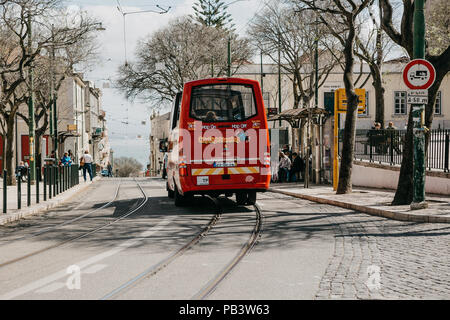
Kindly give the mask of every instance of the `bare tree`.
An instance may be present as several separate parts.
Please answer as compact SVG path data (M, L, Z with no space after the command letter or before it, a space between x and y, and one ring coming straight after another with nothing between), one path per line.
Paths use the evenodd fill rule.
M258 14L250 25L249 34L256 46L268 56L274 63L278 63L278 50L280 50L282 61L281 66L292 82L294 98L294 110L300 106L308 107L315 94L315 81L314 54L316 47L316 39L318 40L319 52L319 69L318 74L319 88L323 85L332 69L336 66L337 60L333 58L329 51L334 49L332 37L327 29L314 23L314 13L309 11L296 12L292 6L283 6L277 1L272 1L262 13Z
M153 102L155 106L165 101L171 101L176 93L182 90L185 82L207 77L211 75L211 60L213 60L215 68L214 73L218 76L226 75L227 65L227 40L231 37L233 68L233 73L252 56L250 46L247 39L238 39L236 35L214 27L209 27L196 23L188 17L183 17L172 21L168 26L151 35L145 40L140 42L137 51L136 62L123 65L119 70L120 75L116 85L119 89L123 91L126 97L133 99L139 97L147 101Z
M298 0L297 2L305 9L314 10L319 16L320 20L336 38L342 44L345 64L344 69L343 81L345 86L347 101L347 108L343 139L343 145L337 193L343 194L352 192L352 179L351 179L353 163L357 113L358 97L355 92L353 66L354 68L354 49L356 37L358 32L356 19L361 13L370 4L370 0L328 0L324 1L316 0Z
M118 177L137 177L142 170L143 169L143 165L133 158L123 157L121 157L114 160L114 168L116 168L116 171L118 175Z
M59 7L60 0L13 0L0 5L0 43L3 47L0 51L0 114L1 134L6 139L4 152L6 168L8 172L8 183L13 184L12 165L15 118L20 106L30 99L28 89L30 85L28 75L34 65L41 61L43 53L50 47L69 47L76 44L80 45L95 28L97 22L83 14L66 14L65 10ZM41 74L47 78L49 72ZM57 27L56 31L52 28L55 23ZM29 118L22 113L23 118ZM35 32L31 33L31 27Z
M436 70L436 80L432 86L428 89L428 102L425 109L425 126L431 129L434 113L434 107L439 89L443 79L450 70L450 44L448 40L450 8L448 6L448 1L443 0L443 5L437 0L437 12L442 11L442 18L448 22L441 25L431 24L436 28L442 27L441 32L448 35L440 42L436 42L432 41L428 44L434 44L434 47L427 46L425 58L432 63ZM383 29L395 43L404 48L411 58L413 58L413 23L414 3L410 0L402 0L403 4L402 10L403 10L401 22L399 27L395 27L393 0L380 0L383 14L382 17L382 25ZM408 120L407 132L404 147L403 156L397 190L392 205L410 204L413 199L413 127L412 110L410 110ZM427 133L426 146L429 144L430 135ZM430 28L428 34L430 36Z

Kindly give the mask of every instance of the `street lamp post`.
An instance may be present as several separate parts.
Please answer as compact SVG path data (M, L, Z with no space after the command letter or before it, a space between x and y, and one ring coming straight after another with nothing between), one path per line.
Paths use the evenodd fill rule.
M29 100L28 104L29 118L29 158L30 176L28 177L30 181L34 181L36 173L36 165L34 157L35 149L34 151L35 141L35 125L34 102L34 85L33 68L33 64L31 61L30 64L28 73L29 83ZM32 19L30 10L28 13L28 27L27 25L28 33L28 54L31 55L32 47L32 40L31 19Z

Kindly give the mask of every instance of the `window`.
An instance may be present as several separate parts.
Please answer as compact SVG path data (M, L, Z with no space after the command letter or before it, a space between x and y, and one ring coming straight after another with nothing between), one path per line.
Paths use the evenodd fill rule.
M181 104L182 93L177 93L176 98L175 96L174 102L172 116L172 129L174 129L177 127L180 116L180 102Z
M358 116L367 117L369 114L369 93L370 92L366 91L365 98L365 110L363 113L359 113L358 111Z
M405 91L395 91L394 94L394 114L405 115L407 112L406 93Z
M257 113L255 100L252 86L235 84L228 85L210 85L193 87L191 96L190 117L200 121L211 122L225 122L244 121L256 115Z
M435 103L434 112L437 115L441 115L442 111L442 105L441 92L440 90L437 94Z

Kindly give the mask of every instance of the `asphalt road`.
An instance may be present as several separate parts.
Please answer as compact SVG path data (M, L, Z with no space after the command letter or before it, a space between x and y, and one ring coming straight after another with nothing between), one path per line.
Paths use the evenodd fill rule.
M117 299L204 299L237 300L364 299L450 299L450 226L443 224L426 224L399 222L272 193L259 194L257 204L262 214L261 233L256 235L257 242L232 269L229 264L236 260L251 239L258 221L256 209L252 206L238 207L232 199L221 198L217 200L199 197L189 206L178 209L167 196L164 179L101 179L68 203L45 214L20 221L0 228L0 299ZM205 295L206 289L212 287L212 291ZM224 275L217 284L213 281Z

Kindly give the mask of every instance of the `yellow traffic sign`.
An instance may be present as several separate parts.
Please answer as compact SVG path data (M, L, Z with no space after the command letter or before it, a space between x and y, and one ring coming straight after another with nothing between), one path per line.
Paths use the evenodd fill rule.
M337 111L340 113L346 113L347 111L347 99L345 91L346 90L342 88L335 90L335 103L337 107ZM357 88L355 91L359 98L358 105L358 113L365 113L366 105L366 90L364 89Z

